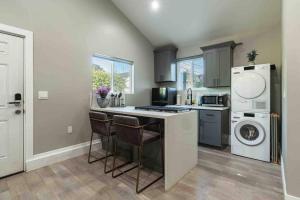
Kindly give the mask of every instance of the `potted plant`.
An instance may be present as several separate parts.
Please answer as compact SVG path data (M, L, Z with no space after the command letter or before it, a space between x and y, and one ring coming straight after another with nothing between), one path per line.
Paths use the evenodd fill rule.
M255 61L258 54L259 55L255 49L253 50L247 54L248 59L248 63L249 62L255 65Z
M104 108L108 106L109 104L109 98L107 98L108 94L109 93L111 89L109 87L105 86L101 86L96 90L97 98L97 102L99 106L99 107Z

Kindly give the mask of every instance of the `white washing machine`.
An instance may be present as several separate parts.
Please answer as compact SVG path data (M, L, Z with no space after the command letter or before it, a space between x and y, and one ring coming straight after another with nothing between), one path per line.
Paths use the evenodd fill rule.
M235 112L245 112L258 113L256 112L270 113L270 78L271 64L262 64L260 65L248 66L236 67L232 68L231 78L232 82L231 85L232 89L231 93L232 111Z
M231 153L238 155L263 161L270 162L270 114L264 113L251 113L235 112L231 112L231 123L232 121L231 130Z

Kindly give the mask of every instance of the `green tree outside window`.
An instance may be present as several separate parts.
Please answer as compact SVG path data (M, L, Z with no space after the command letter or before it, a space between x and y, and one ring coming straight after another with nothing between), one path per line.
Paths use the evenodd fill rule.
M112 87L111 82L111 74L107 72L100 68L96 69L97 68L94 68L92 74L92 84L93 90L95 90L101 86L103 86ZM119 74L114 74L114 91L117 92L123 92L126 87L126 80Z

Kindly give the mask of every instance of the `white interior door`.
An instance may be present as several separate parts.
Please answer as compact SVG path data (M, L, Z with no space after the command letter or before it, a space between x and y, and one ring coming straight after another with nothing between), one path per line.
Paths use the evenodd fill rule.
M24 50L23 48L24 42L23 38L6 34L0 33L0 177L23 171L24 167L23 139L23 118L24 120L23 111L23 70Z

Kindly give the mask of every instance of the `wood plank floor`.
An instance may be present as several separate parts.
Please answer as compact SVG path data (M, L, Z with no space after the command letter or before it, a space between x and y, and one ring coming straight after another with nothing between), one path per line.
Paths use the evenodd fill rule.
M281 177L279 166L236 156L230 154L226 152L209 149L210 148L199 147L199 159L197 167L190 172L168 192L163 192L163 181L159 181L142 193L138 195L135 194L135 180L136 170L115 179L111 179L111 174L103 174L103 165L100 161L93 164L88 164L86 155L78 157L58 163L36 170L27 173L23 173L6 178L0 180L0 200L15 199L20 199L33 200L37 199L48 200L62 199L79 200L104 200L108 199L115 200L132 200L136 199L147 200L151 199L160 200L191 200L195 199L206 200L283 200ZM159 174L152 173L145 171L142 175L143 179L142 184L154 178Z

